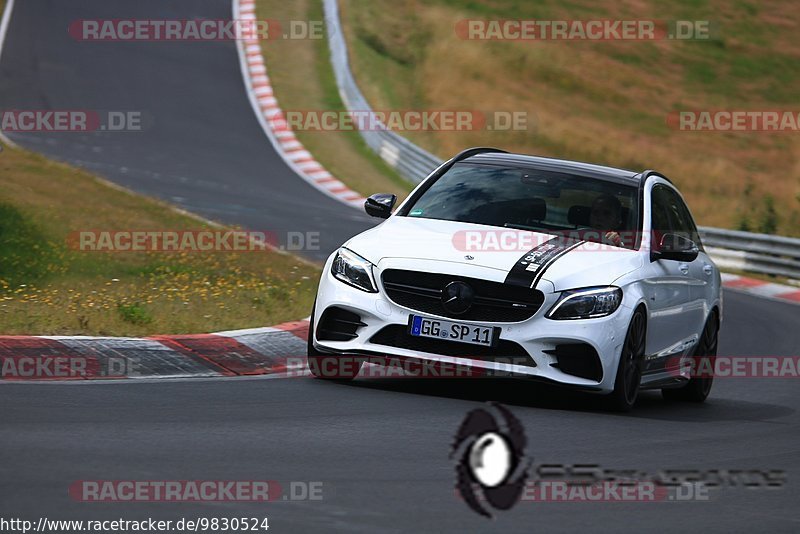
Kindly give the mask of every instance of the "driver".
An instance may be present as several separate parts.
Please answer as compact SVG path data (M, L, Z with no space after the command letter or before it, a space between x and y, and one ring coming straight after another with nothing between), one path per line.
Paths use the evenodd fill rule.
M590 215L590 226L595 229L605 232L604 239L607 243L617 246L622 246L622 240L619 233L622 225L621 215L622 207L620 202L615 196L604 194L597 197L592 204Z

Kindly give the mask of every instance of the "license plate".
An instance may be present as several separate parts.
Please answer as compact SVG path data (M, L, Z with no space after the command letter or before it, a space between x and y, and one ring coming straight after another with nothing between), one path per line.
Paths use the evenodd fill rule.
M500 332L500 328L489 326L460 323L411 315L409 319L408 333L413 336L432 338L491 347L495 344Z

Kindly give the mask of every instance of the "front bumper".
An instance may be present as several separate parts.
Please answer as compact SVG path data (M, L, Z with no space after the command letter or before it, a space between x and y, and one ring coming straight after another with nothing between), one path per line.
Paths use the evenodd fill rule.
M531 318L520 322L507 322L465 321L421 312L398 305L388 298L381 281L381 272L389 268L453 274L502 282L505 274L494 269L427 260L390 259L383 259L374 271L379 292L368 293L349 286L334 278L330 272L331 258L326 264L320 283L314 315L315 331L319 327L323 312L333 307L357 314L363 326L359 326L353 339L338 341L317 339L316 331L311 333L315 348L324 353L356 355L374 355L469 367L485 371L489 375L498 376L508 375L535 378L567 386L599 392L612 392L621 349L633 309L624 300L619 309L608 317L580 320L550 320L544 316L559 298L561 292L554 292L551 284L543 280L539 288L545 293L545 301ZM375 340L385 340L386 335L376 335L388 327L393 331L406 327L411 314L457 322L501 327L500 339L506 347L515 343L524 350L530 361L524 362L517 356L500 354L496 357L470 357L473 346L445 341L449 354L386 345ZM571 353L577 352L568 348L580 347L577 353L594 353L596 372L577 372L568 360L589 357Z

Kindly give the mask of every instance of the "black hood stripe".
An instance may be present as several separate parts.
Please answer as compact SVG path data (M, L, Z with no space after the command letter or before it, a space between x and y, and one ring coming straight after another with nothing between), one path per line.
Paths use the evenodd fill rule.
M523 255L514 265L505 279L505 284L529 288L535 288L547 269L561 257L584 242L583 240L575 239L561 236L557 236L535 247Z

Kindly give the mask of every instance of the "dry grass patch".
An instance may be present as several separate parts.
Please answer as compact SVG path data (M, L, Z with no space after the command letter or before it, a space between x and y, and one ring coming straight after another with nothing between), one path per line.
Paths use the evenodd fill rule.
M598 6L592 2L517 2L510 0L477 0L467 4L453 0L393 2L386 0L341 0L353 68L362 89L374 108L462 109L527 111L535 127L516 132L413 132L407 137L444 158L468 146L491 145L528 153L590 161L633 169L656 168L671 177L682 188L700 224L725 227L769 228L769 198L774 202L778 234L800 235L800 134L679 132L667 126L666 117L671 111L693 109L798 110L796 94L800 83L800 52L795 35L800 23L800 12L791 0L756 3L715 0L690 2L639 0ZM467 18L530 18L564 20L593 18L711 20L716 34L711 41L607 42L492 42L460 40L454 30L457 21Z

